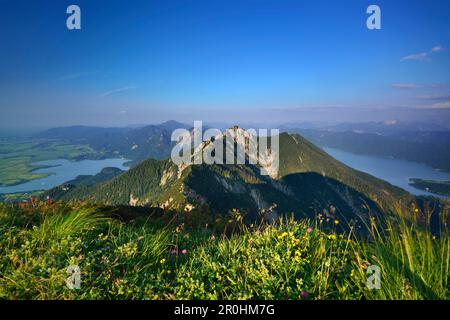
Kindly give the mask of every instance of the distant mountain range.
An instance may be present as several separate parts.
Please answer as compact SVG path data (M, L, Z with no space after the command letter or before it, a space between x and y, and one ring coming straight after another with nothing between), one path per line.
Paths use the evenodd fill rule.
M302 135L315 144L322 147L328 147L358 154L386 157L412 161L426 164L440 170L450 171L450 131L403 131L392 133L383 133L385 134L348 131L341 131L317 129L290 129L289 132L298 133Z
M319 213L325 217L346 220L366 220L369 214L376 215L381 213L383 208L391 207L396 201L412 199L408 193L372 176L352 169L339 162L299 135L284 133L280 135L280 163L278 175L272 177L261 175L259 166L247 164L241 165L199 165L177 166L170 160L162 160L148 159L130 170L111 179L94 185L71 188L66 194L59 192L55 198L67 200L75 198L113 205L124 205L157 206L168 209L181 210L187 212L200 207L205 208L213 213L226 213L234 208L247 213L247 219L254 220L263 213L267 219L272 219L281 214L293 212L297 217L314 217ZM196 149L200 153L206 144ZM233 130L243 130L237 127Z
M348 123L333 125L320 124L318 128L311 123L299 124L297 128L295 123L287 124L279 128L290 133L298 133L313 143L318 146L334 148L358 154L397 158L427 164L435 168L450 171L450 132L442 127L438 127L423 123L410 123L393 120L384 122ZM102 157L124 157L131 161L130 165L134 166L147 159L165 160L169 157L174 144L171 140L172 131L179 128L191 129L189 125L174 121L168 121L162 124L152 125L139 125L122 128L109 128L78 126L51 129L36 135L34 137L52 140L61 140L76 144L83 144L88 145Z
M450 131L450 126L444 126L433 123L421 122L415 122L401 121L393 119L381 122L369 122L353 123L351 122L334 124L324 123L317 123L305 122L295 123L295 122L283 124L280 127L281 130L288 131L294 129L318 129L327 131L342 132L369 133L386 136L400 134L407 132L441 132Z
M371 133L383 135L391 135L400 134L406 132L438 132L450 131L450 128L440 125L434 123L418 122L408 122L396 120L389 120L382 122L351 123L343 123L330 126L326 127L327 130L338 131L351 131L363 133Z
M358 154L397 158L427 164L435 168L450 171L450 131L445 128L424 123L414 123L393 120L385 122L347 123L333 125L303 123L297 124L293 123L280 126L281 131L300 134L318 146L334 148ZM174 130L179 128L190 129L189 125L174 121L170 121L157 125L139 125L122 128L108 128L77 126L51 129L34 136L38 138L62 140L75 144L84 144L88 145L104 157L115 157L119 156L129 159L131 167L149 158L162 160L168 158L174 144L171 140L171 135Z
M66 141L75 144L85 144L89 146L106 157L111 156L120 156L131 160L133 165L148 158L161 159L165 159L169 157L173 144L171 137L173 130L180 128L189 129L189 126L175 121L169 121L162 124L122 128L109 128L78 126L56 128L45 131L34 136L35 138L46 139L54 139Z

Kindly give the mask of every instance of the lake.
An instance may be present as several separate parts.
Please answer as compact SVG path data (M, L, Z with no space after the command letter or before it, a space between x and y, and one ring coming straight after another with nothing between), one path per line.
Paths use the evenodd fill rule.
M123 165L129 160L123 159L86 160L78 161L72 161L61 159L33 163L33 165L46 166L51 166L35 170L36 173L48 173L52 175L44 178L34 180L14 186L0 187L0 194L10 193L27 192L41 190L47 190L74 179L80 175L94 175L100 172L103 168L110 167L115 167L124 170L129 169Z
M443 172L426 165L414 162L370 156L363 155L359 155L331 148L323 148L327 153L336 159L353 168L370 174L376 177L387 181L393 185L400 187L415 195L430 195L444 197L412 187L408 184L410 178L416 178L443 181L450 181L450 173Z

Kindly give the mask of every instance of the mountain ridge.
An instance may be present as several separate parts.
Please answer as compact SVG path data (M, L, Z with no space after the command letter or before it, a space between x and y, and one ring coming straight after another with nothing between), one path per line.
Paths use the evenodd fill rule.
M298 217L314 217L319 214L331 218L339 218L343 220L366 220L371 215L381 214L384 209L400 199L411 200L407 192L369 175L350 168L339 162L299 135L283 133L279 136L280 142L280 171L276 178L261 174L260 166L247 164L237 165L214 164L186 165L181 169L170 160L161 160L149 159L113 179L82 190L73 196L77 198L111 205L156 206L166 209L180 210L186 212L201 208L206 208L215 214L226 213L235 209L246 213L250 220L258 219L264 213L272 219L282 214L292 212Z

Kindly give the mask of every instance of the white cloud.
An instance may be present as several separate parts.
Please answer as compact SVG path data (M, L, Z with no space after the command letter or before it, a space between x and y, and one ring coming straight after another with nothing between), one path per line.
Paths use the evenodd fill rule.
M431 107L431 109L450 109L450 101L446 101L448 102L444 102L433 104Z
M417 107L420 109L426 109L443 110L450 109L450 101L444 101L446 102L441 102L430 105L423 106Z
M109 96L113 94L122 92L134 89L136 89L136 87L134 86L127 86L119 88L113 90L107 91L99 95L98 97L103 98Z
M400 61L402 62L410 60L423 61L429 60L429 55L427 52L423 52L423 53L414 54L403 57L402 57Z
M444 49L441 45L437 45L439 46L434 46L436 47L432 48L431 52L433 53L443 51Z
M392 84L392 87L396 89L407 89L411 90L416 89L425 89L434 88L445 87L445 86L438 84L426 84L408 83L394 83L396 84ZM438 98L442 96L429 96L423 95L416 98L421 98L425 100L427 99L431 100L432 97Z
M427 61L431 59L431 55L432 55L439 52L444 50L444 48L440 45L438 45L434 47L428 52L425 52L414 54L409 55L405 56L400 59L401 62L408 61Z
M420 95L422 96L417 96L417 99L424 100L450 100L450 95Z
M397 84L393 84L392 87L396 89L417 89L422 87L422 86L417 84L411 83L399 83Z

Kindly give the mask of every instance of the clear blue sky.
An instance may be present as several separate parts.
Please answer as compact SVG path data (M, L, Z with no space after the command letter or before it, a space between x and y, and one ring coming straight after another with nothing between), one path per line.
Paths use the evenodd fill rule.
M450 115L450 0L399 1L373 1L351 0L340 1L234 0L183 1L45 0L0 0L0 126L46 126L76 124L124 125L132 123L146 123L172 119L182 120L265 121L339 120L364 121L388 119L392 117L441 119ZM380 5L382 12L382 30L371 31L366 28L366 8L371 4ZM81 30L69 31L66 27L66 7L74 3L82 7Z

